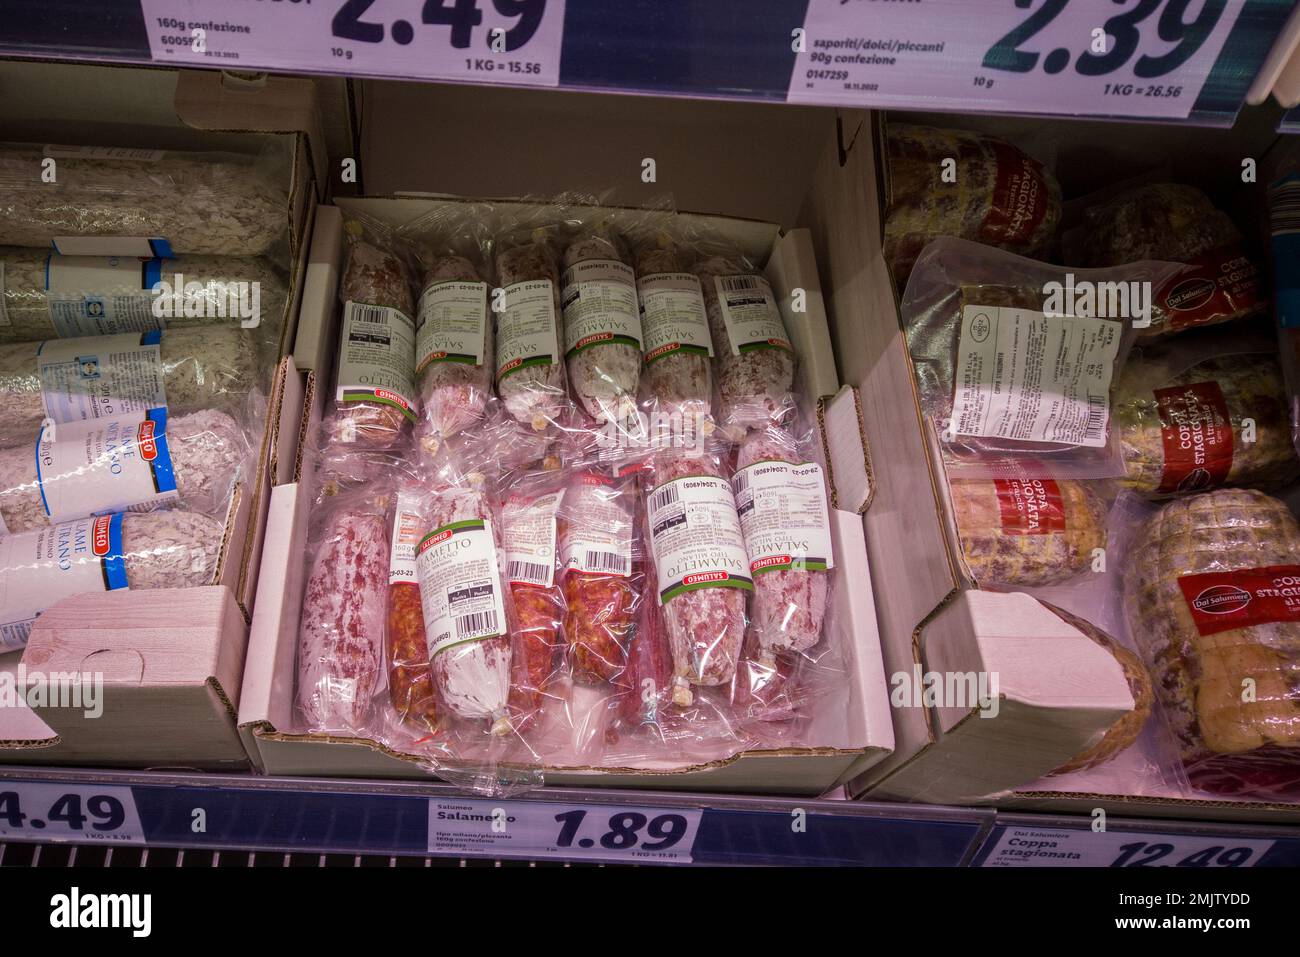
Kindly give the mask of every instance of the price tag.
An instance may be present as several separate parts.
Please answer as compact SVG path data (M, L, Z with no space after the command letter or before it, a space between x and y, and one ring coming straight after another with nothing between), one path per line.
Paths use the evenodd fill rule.
M919 0L907 3L881 3L864 0L809 0L802 51L798 51L787 98L792 102L857 103L879 107L1184 118L1189 114L1246 0L1017 0Z
M702 812L699 808L671 808L473 800L430 799L428 848L431 853L518 858L546 858L607 860L649 863L690 863Z
M298 0L234 4L220 0L141 0L153 61L166 64L202 64L237 70L272 69L317 71L515 85L558 86L566 0Z
M0 781L0 838L18 838L30 840L136 844L145 844L145 837L131 788L117 786L22 783L12 785Z
M1253 866L1276 843L1271 840L1254 840L1232 837L1066 829L1055 830L1007 826L980 863L984 867L1181 867L1226 868Z

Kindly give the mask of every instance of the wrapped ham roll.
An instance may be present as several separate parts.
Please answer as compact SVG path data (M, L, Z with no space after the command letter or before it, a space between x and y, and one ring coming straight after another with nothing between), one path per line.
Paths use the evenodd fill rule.
M657 596L671 647L674 667L673 703L684 708L694 701L693 685L714 686L730 683L735 673L746 629L746 599L754 585L731 484L725 477L720 456L715 452L673 451L655 455L646 498L647 527L658 580Z
M562 417L567 408L565 370L561 355L563 344L559 273L554 252L543 237L514 245L508 244L496 257L497 280L502 290L504 308L496 316L496 387L508 414L517 422L539 432Z
M582 409L600 425L612 424L625 429L636 410L635 400L642 358L642 336L635 277L624 242L607 224L602 223L573 241L565 250L561 297L565 335L566 364L569 384Z
M505 584L499 539L500 522L483 493L474 488L446 487L431 494L425 507L427 531L418 545L416 563L434 683L443 706L458 719L487 723L492 734L504 734L512 730L508 710L512 671L511 634L516 623L513 600Z

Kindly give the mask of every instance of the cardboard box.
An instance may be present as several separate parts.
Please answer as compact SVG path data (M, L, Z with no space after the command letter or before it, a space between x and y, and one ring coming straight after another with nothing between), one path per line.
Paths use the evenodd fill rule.
M546 768L546 783L614 787L650 787L811 794L823 792L888 753L892 741L859 508L866 508L869 487L857 400L852 390L839 390L830 353L816 271L806 230L783 232L774 224L704 217L765 267L780 300L796 287L809 290L807 314L785 317L800 360L801 387L807 395L827 397L820 414L831 457L831 474L846 476L834 493L833 526L837 560L832 614L853 637L846 656L850 673L843 701L823 701L807 738L820 746L743 754L707 765L685 766L662 760L632 769ZM295 732L294 694L296 645L304 575L306 532L313 490L308 476L299 474L296 481L274 489L259 593L247 661L239 720L249 750L262 770L274 774L418 777L427 774L412 755L399 754L376 742ZM303 411L303 434L313 434L331 390L319 386L328 380L328 362L338 337L337 283L344 252L340 209L320 208L294 363L307 370L303 393L314 397ZM413 199L340 199L343 211L360 211L396 226L451 200Z
M267 422L253 471L235 488L220 553L217 585L201 588L82 595L60 602L42 615L24 652L0 656L0 693L24 692L0 709L0 762L218 768L248 767L235 719L270 490L280 459L278 424L283 403L302 408L287 357L271 369ZM305 264L306 243L325 161L312 82L281 77L250 83L207 71L184 72L40 63L0 63L5 135L8 140L255 153L272 144L286 156L288 196L285 212L286 259L291 267L278 355L293 338ZM102 680L101 713L89 717L85 708L58 706L34 693L53 672L98 674Z

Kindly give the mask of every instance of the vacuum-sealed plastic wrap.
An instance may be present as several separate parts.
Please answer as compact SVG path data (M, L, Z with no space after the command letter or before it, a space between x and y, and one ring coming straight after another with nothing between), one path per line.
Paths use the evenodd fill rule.
M560 274L554 250L544 234L536 234L507 236L502 242L496 256L497 281L503 292L503 308L496 316L496 388L508 414L514 421L540 432L563 418L568 409L565 370L562 354L563 343Z
M204 326L171 330L26 343L0 344L0 394L7 412L0 424L0 448L35 442L43 423L61 424L143 413L165 406L174 414L214 408L238 409L257 383L256 331L224 326Z
M1215 793L1274 799L1300 796L1300 601L1300 526L1284 503L1256 490L1222 489L1176 499L1148 511L1125 558L1124 603L1129 629L1149 665L1161 705L1176 740L1183 767L1193 787Z
M659 602L672 651L674 665L673 702L682 708L694 702L693 686L727 685L735 674L747 625L746 600L754 585L733 491L718 452L708 449L700 451L676 450L656 454L647 486L646 505L648 535L656 569Z
M417 548L416 565L434 681L442 706L459 719L482 724L496 736L512 731L508 707L512 677L511 635L516 625L513 599L508 589L499 539L500 521L484 493L474 487L450 486L437 489L426 499L424 523L427 529Z
M1262 313L1268 304L1260 262L1245 249L1243 236L1227 214L1218 209L1204 193L1193 186L1171 183L1156 183L1134 187L1086 209L1082 235L1076 240L1078 264L1087 267L1111 267L1147 259L1182 264L1186 267L1153 288L1151 325L1141 331L1146 339L1194 327L1231 321Z
M252 451L241 427L230 415L215 409L171 417L164 408L154 408L141 415L93 420L40 428L34 449L28 444L0 450L0 527L13 534L70 519L121 510L144 511L170 504L213 516L224 515L234 479Z
M224 536L224 523L206 516L178 510L163 510L145 514L121 513L79 519L0 539L0 653L25 647L36 618L57 601L74 595L131 588L175 588L215 584L219 574L219 559Z
M963 558L976 583L981 586L1004 585L1029 587L1059 584L1089 570L1106 546L1106 505L1088 482L1021 477L1015 478L952 480L948 487Z
M427 491L416 482L399 482L393 504L389 558L385 640L385 652L390 703L399 721L421 733L436 731L440 723L440 710L434 687L415 557L417 547L425 532L423 506Z
M416 341L415 306L409 269L387 227L356 218L348 223L349 247L339 294L343 306L339 349L335 372L335 412L324 423L329 442L371 450L392 449L404 440L417 416L419 405L415 381Z
M0 247L0 339L22 341L112 334L196 325L280 322L288 295L285 278L266 258L191 255L170 259L108 256L60 256L47 249Z
M568 382L582 409L601 426L609 424L625 429L636 412L636 397L642 359L642 334L635 277L624 241L607 222L601 222L585 229L571 241L564 252L561 296Z
M575 681L593 684L611 681L625 669L629 645L635 630L644 583L643 556L634 535L636 515L636 483L634 477L622 477L592 468L578 468L570 478L560 508L559 540L565 613L563 630L569 651L569 664Z
M49 248L63 237L138 237L144 240L163 240L174 252L216 255L261 255L285 235L289 221L288 200L289 165L287 153L272 149L259 156L230 153L195 153L140 149L8 144L0 147L0 234L8 244ZM54 177L48 176L48 159L53 161Z
M982 134L895 123L886 128L886 178L889 191L885 225L884 254L900 290L906 283L913 265L924 246L940 236L958 237L1029 256L1042 254L1055 231L1061 215L1061 191L1049 169L1009 143Z
M1115 414L1127 472L1121 483L1137 492L1154 497L1209 490L1224 485L1277 488L1300 477L1300 461L1291 440L1290 420L1282 373L1271 337L1244 326L1190 333L1135 348L1115 390Z
M392 495L387 488L372 488L326 495L313 513L309 551L312 561L303 596L298 649L298 705L307 730L361 735L366 732L374 697L384 685L384 650L390 547L387 513Z
M795 410L794 392L795 355L769 282L741 257L713 256L695 264L692 270L701 282L713 345L721 402L716 414L735 440L748 428L763 428L771 422L780 422Z
M660 428L669 427L681 433L692 431L703 434L711 430L713 387L711 370L714 356L712 339L699 278L686 270L684 259L670 238L661 235L657 242L641 244L634 257L644 342L644 367L641 379L648 417Z
M1113 386L1136 336L1136 330L1151 314L1146 292L1179 269L1175 264L1141 262L1111 269L1070 271L962 240L941 237L928 245L916 262L900 308L916 375L921 408L936 433L949 475L966 478L1016 477L1032 467L1034 477L1085 479L1123 475L1124 467L1119 441L1112 426Z

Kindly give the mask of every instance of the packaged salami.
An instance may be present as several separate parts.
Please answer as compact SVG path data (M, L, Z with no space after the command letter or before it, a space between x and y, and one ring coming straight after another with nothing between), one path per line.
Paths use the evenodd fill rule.
M65 522L0 539L0 653L24 648L38 615L63 598L81 594L133 588L174 588L215 584L219 574L218 562L224 535L224 523L213 518L179 510L166 510L144 514L116 513Z
M891 122L885 130L885 173L888 192L884 235L884 254L900 290L905 286L916 258L929 242L943 235L965 239L1028 256L1042 255L1055 231L1061 215L1061 189L1047 167L1007 142L981 134Z
M901 313L916 376L920 406L934 433L950 476L968 478L1014 477L1032 469L1034 477L1097 478L1124 475L1123 449L1113 422L1114 388L1137 332L1151 318L1149 292L1180 269L1175 264L1143 262L1108 269L1071 271L963 240L942 237L929 244L917 260L902 300Z
M408 436L420 410L415 381L416 343L415 304L411 274L402 251L385 226L357 218L347 224L349 243L339 294L342 305L341 333L335 373L334 413L325 424L332 442L364 449L392 449Z
M176 258L116 256L61 256L47 249L0 246L0 339L22 341L104 335L208 324L258 325L262 322L280 324L286 302L286 280L269 259L191 255Z
M441 723L441 713L434 686L416 563L416 551L426 531L424 509L430 490L420 481L402 480L397 484L391 508L385 638L385 657L390 703L399 723L419 734L437 732Z
M1300 794L1300 700L1295 679L1300 660L1300 526L1284 503L1256 490L1224 488L1156 504L1134 505L1135 532L1125 560L1124 609L1130 631L1150 669L1161 709L1176 741L1181 764L1192 787L1212 794L1292 801Z
M1247 250L1244 238L1231 219L1197 188L1173 182L1140 185L1086 207L1082 232L1072 244L1078 251L1069 261L1088 268L1105 268L1146 260L1185 264L1154 289L1150 325L1141 330L1142 338L1154 338L1194 327L1211 325L1259 315L1267 309L1268 301L1259 257Z
M1195 331L1136 347L1117 385L1115 413L1125 464L1124 485L1149 497L1163 497L1233 485L1267 489L1285 486L1300 476L1300 463L1291 440L1288 404L1275 342L1266 330L1247 324L1225 329Z

